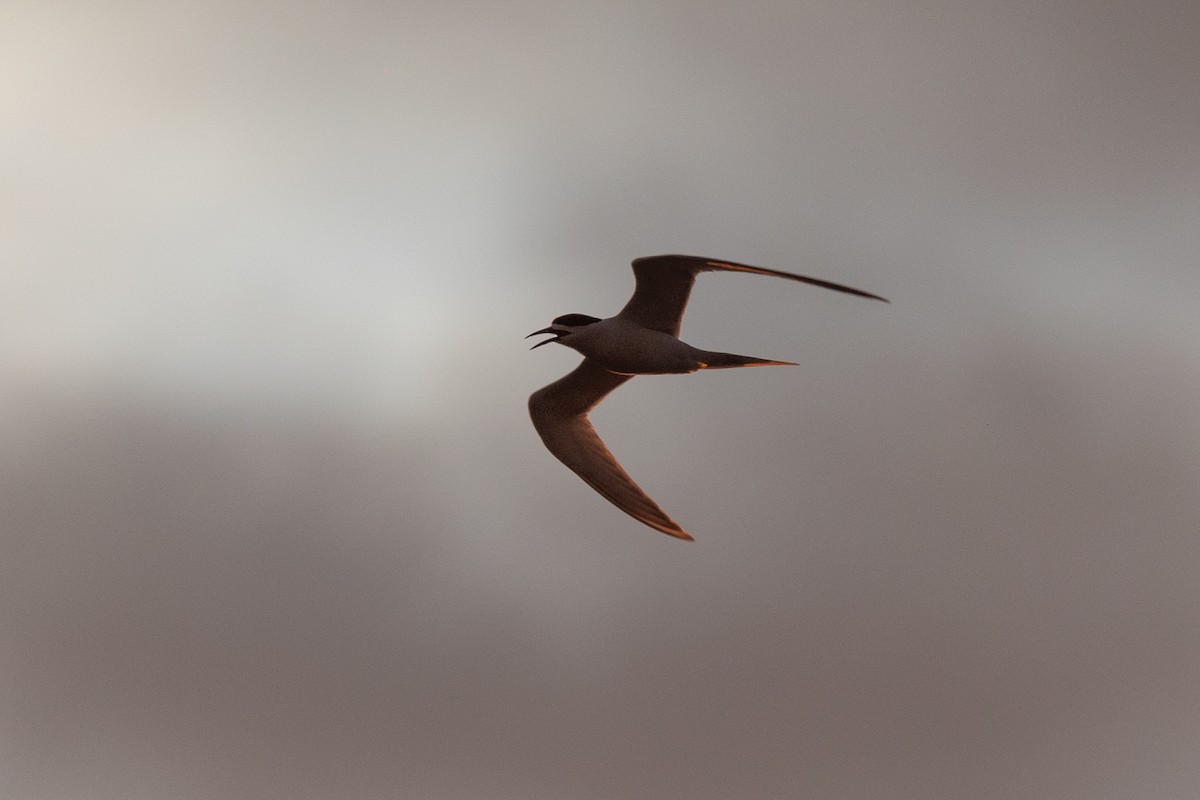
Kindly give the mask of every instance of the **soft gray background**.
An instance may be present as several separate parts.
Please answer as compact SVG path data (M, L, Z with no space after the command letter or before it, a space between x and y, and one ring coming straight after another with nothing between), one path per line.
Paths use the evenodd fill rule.
M30 800L338 798L1197 798L1200 788L1200 8L1194 2L237 3L5 3L0 25L0 796ZM799 367L635 380L594 415L605 438L647 490L699 539L686 545L640 526L608 505L543 451L526 418L524 397L577 363L563 347L527 352L522 336L566 312L613 313L629 295L631 257L682 251L804 272L888 295L889 306L760 277L702 276L683 333L698 345L802 362Z

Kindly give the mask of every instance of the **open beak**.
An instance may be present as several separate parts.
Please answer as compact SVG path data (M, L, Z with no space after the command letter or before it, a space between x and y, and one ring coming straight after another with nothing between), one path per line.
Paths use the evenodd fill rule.
M534 332L523 338L527 339L533 336L541 334L553 334L554 338L549 339L539 342L531 347L530 350L535 349L543 345L557 341L563 334L548 327Z

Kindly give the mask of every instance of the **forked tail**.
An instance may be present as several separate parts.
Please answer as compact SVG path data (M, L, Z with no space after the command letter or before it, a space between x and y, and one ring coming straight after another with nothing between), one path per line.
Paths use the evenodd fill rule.
M701 369L720 369L742 367L798 365L794 362L772 360L733 354L717 352L701 351Z

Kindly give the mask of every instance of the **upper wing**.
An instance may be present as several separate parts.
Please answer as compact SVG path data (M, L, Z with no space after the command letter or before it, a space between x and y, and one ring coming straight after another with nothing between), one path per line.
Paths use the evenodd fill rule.
M701 272L714 271L733 271L780 277L851 294L888 302L883 298L867 292L839 284L786 272L700 257L681 255L662 255L635 259L631 264L635 273L636 287L633 295L618 315L648 328L678 336L682 318L696 275Z
M587 417L587 413L609 393L627 381L632 376L614 374L590 359L585 359L574 371L530 395L529 410L534 426L549 451L610 502L644 524L678 538L692 540L690 536L655 503L626 473L599 437Z

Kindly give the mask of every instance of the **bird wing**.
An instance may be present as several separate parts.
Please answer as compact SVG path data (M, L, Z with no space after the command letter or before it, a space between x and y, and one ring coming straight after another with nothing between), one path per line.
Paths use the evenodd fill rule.
M529 401L530 415L535 428L549 451L601 495L623 511L646 525L673 536L689 540L693 539L653 501L628 475L598 436L587 415L604 397L633 376L613 374L592 359L585 359L575 370L531 395Z
M889 302L876 295L836 283L780 271L701 257L681 255L661 255L635 259L632 264L636 282L634 294L618 315L648 328L661 331L677 337L680 331L681 322L696 275L701 272L718 271L740 272L779 277L868 298Z

